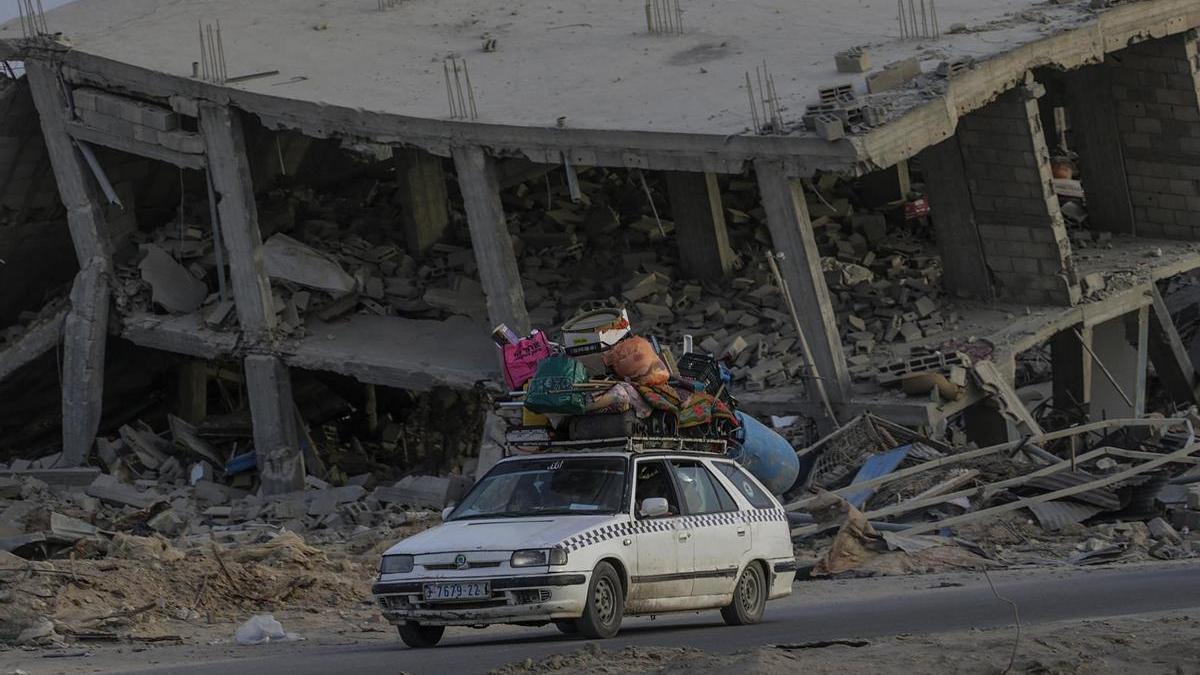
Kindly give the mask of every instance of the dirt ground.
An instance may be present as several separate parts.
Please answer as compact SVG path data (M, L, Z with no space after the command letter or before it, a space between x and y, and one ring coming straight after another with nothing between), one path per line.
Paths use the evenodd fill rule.
M71 612L56 615L55 626L66 638L67 625L82 629L68 638L55 640L40 646L0 647L0 675L79 674L153 668L160 665L260 657L269 646L237 646L233 634L241 623L256 613L271 612L287 631L297 634L309 648L385 644L401 649L395 630L381 619L368 594L373 568L356 567L350 588L324 580L296 590L287 599L266 604L244 599L221 612L172 616L160 607L131 616L84 624L83 590L58 587L64 597L53 603ZM728 654L666 647L631 647L623 650L603 650L593 643L573 653L539 661L514 663L499 671L502 675L541 673L625 674L625 673L894 673L901 675L926 672L999 673L1007 667L1016 637L1015 629L971 630L940 635L901 635L848 644L767 646L755 650ZM1023 626L1012 672L1064 675L1094 673L1200 673L1200 616L1179 612ZM799 588L809 602L884 598L900 593L954 586L978 580L979 572L941 572L921 575L838 578L802 582ZM1078 567L1026 568L992 573L998 582L1035 574L1069 583L1071 578L1089 572ZM522 635L527 628L493 627L493 639ZM267 578L253 592L267 596L273 589L291 587ZM276 575L290 578L304 567L276 567ZM1186 563L1132 563L1121 567L1189 565ZM325 563L315 561L309 574L321 578ZM132 588L123 581L111 583L112 592ZM227 560L231 573L240 574L241 562ZM0 620L16 603L0 603ZM166 599L178 595L165 585L159 590ZM129 598L128 607L137 607L141 598ZM81 628L98 624L90 636ZM152 565L140 568L150 578ZM105 638L106 633L120 634L121 638Z
M1200 673L1200 617L1177 612L1144 616L1054 623L1023 628L1018 641L1016 628L958 632L927 636L897 636L885 639L783 644L724 654L689 648L632 647L610 652L594 642L573 653L513 664L492 672L496 675L537 675L566 672L573 675L735 673L742 675L769 675L869 673L880 675L923 673L993 674L1006 672L1039 675L1085 675L1115 673Z

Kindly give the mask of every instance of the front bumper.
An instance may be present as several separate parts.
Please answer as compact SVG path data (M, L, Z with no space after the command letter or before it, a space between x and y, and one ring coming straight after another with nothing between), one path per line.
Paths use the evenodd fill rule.
M555 619L576 618L582 614L586 601L588 573L564 573L526 576L458 578L452 581L485 581L491 584L491 598L464 602L429 603L423 599L422 587L425 582L450 581L444 578L435 578L400 581L377 581L372 588L372 592L385 618L392 623L415 621L429 625L468 625L549 621Z

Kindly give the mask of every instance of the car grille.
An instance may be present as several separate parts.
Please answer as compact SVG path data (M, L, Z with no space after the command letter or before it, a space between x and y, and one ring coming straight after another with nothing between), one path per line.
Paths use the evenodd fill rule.
M469 562L465 567L459 568L455 563L435 564L430 564L422 565L423 569L433 571L447 571L463 569L497 568L501 565L501 561L487 561L485 562Z

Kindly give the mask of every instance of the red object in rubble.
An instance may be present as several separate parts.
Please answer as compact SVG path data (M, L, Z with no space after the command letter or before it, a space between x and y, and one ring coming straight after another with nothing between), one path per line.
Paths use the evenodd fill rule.
M905 220L911 220L927 216L929 215L930 211L929 203L927 198L921 196L921 198L904 203L904 214Z

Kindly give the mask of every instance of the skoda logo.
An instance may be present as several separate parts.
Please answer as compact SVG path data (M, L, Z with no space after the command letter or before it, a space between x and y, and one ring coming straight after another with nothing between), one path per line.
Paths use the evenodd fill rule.
M469 568L465 554L458 554L455 558L454 562L457 568L461 570Z

